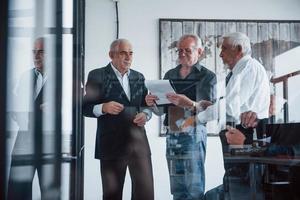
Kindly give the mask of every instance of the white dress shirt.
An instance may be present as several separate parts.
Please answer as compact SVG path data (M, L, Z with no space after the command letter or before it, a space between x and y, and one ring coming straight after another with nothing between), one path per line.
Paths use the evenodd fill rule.
M110 64L111 66L124 91L129 101L130 101L130 95L131 97L129 81L130 68L122 77L122 74L115 68L111 62ZM95 105L93 109L93 112L96 117L99 117L104 114L106 114L102 112L102 110L103 104L97 104L99 105ZM152 115L152 112L148 109L144 109L142 112L146 113L147 121L151 119Z
M262 65L255 59L254 59L249 56L244 56L238 61L232 70L232 76L229 81L226 87L226 121L231 122L240 123L240 114L247 111L251 111L256 112L259 119L268 118L269 113L270 95L270 91L269 80L266 71Z
M112 68L116 75L128 99L129 101L130 99L130 95L131 97L130 91L129 78L128 78L130 73L130 69L128 69L128 70L122 77L122 74L114 67L112 63L111 64Z

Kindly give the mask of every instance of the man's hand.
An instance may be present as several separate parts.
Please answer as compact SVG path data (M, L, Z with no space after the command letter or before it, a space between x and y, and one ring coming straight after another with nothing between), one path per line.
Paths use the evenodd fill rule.
M193 101L186 96L182 94L169 93L166 95L168 100L175 105L183 108L192 108L194 103Z
M103 113L106 113L114 115L118 115L124 108L124 106L123 105L119 103L114 101L111 101L107 103L103 103L102 110Z
M253 128L257 126L258 122L257 114L256 113L251 111L247 111L247 112L242 113L240 117L242 126L246 128L250 128L249 127Z
M237 129L233 128L229 126L227 126L228 131L225 134L228 144L233 145L243 145L246 138L244 134L240 131Z
M145 125L147 118L145 113L141 112L142 113L138 113L135 117L133 121L134 123L141 127Z
M154 106L155 105L155 101L159 100L159 99L156 95L152 95L151 93L147 95L146 95L145 99L147 106Z

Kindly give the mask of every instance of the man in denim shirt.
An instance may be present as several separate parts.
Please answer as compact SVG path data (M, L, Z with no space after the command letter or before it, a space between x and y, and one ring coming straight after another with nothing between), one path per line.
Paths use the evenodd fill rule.
M199 37L195 35L183 35L179 40L177 44L178 59L180 64L166 73L164 79L168 79L173 87L176 93L170 93L166 95L171 104L164 106L164 113L166 113L164 124L168 129L166 143L167 143L166 154L170 178L171 190L174 200L183 200L202 199L204 195L205 185L205 179L204 164L206 152L206 132L205 122L198 120L196 116L198 112L204 109L209 105L208 102L213 102L215 97L216 75L198 63L203 50L201 41ZM146 102L148 106L153 106L158 97L150 94L146 96Z

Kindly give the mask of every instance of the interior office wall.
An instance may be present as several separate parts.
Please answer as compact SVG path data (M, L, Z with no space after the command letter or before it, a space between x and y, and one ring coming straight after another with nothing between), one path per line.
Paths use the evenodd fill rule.
M212 19L237 19L280 20L300 20L300 0L257 0L247 1L233 0L229 1L217 0L203 1L205 0L134 0L119 0L119 16L120 32L119 37L128 39L132 42L134 50L134 59L132 67L145 75L146 79L158 79L159 75L159 42L158 19L163 18ZM86 0L86 40L85 63L85 77L87 77L89 71L95 68L105 66L109 61L108 53L110 42L116 38L116 28L115 5L112 0ZM155 199L160 200L171 199L169 185L169 181L165 158L165 138L158 137L158 119L154 116L146 126L147 133L152 151L152 158L154 175L155 193ZM94 152L96 123L95 119L85 118L85 199L100 199L102 192L99 165L99 161L94 159ZM206 189L209 189L221 183L224 170L222 161L221 148L218 138L211 136L208 140L208 149L206 163ZM130 180L126 178L126 184L124 190L124 199L130 199Z

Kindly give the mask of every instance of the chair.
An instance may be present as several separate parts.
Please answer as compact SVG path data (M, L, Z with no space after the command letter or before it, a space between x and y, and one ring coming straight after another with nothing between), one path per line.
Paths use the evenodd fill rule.
M282 166L271 164L265 166L264 173L263 186L265 193L265 198L266 200L270 199L274 200L281 199L292 199L293 192L291 190L291 168L287 166ZM278 145L287 147L292 145L296 145L300 144L300 123L286 123L282 124L270 124L266 125L266 132L268 136L271 136L271 145ZM277 155L278 156L281 154Z

